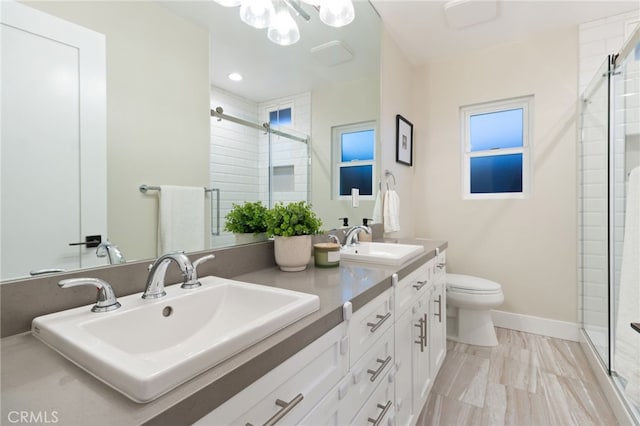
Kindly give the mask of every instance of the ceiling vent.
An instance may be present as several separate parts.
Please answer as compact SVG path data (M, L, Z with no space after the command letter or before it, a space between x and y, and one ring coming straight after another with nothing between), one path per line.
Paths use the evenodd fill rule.
M310 53L318 62L325 66L330 67L352 60L354 56L350 48L341 41L335 40L315 47L311 48Z
M498 10L497 1L493 0L486 1L484 0L452 0L444 4L444 9L448 25L454 29L460 29L469 27L496 19L498 15Z

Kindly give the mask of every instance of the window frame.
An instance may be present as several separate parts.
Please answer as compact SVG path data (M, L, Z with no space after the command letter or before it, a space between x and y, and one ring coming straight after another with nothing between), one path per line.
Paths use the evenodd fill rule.
M334 163L332 181L332 199L342 201L351 200L351 194L345 195L340 195L340 171L342 167L371 165L371 179L372 195L367 195L359 194L360 200L374 200L376 195L375 177L377 176L377 151L377 123L374 119L370 121L360 122L332 127L332 147ZM363 160L344 162L341 161L341 135L345 133L352 133L362 131L369 131L373 129L373 158L370 160Z
M265 122L270 124L270 114L273 112L278 112L283 110L290 109L291 111L291 121L290 125L283 126L275 125L274 128L295 128L295 117L294 102L284 102L279 104L269 105L265 106Z
M532 162L531 147L533 139L533 107L534 95L503 100L487 102L460 107L461 137L462 199L469 200L514 199L524 199L529 198L532 192ZM470 123L471 116L506 111L522 108L523 112L522 134L523 133L522 147L508 148L498 148L471 152ZM471 193L471 159L478 157L492 157L511 154L522 154L522 192Z

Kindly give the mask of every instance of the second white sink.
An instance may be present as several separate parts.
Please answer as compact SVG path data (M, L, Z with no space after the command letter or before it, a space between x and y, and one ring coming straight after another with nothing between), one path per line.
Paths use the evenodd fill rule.
M424 252L424 247L420 245L401 244L374 242L360 242L357 246L343 247L340 251L341 260L347 260L386 265L400 265Z
M94 313L86 306L36 318L32 324L32 334L93 375L137 402L148 402L301 318L319 309L319 298L315 295L215 277L200 278L203 287L187 291L178 285L166 287L167 297L155 300L144 300L137 294L119 298L122 308L106 313Z

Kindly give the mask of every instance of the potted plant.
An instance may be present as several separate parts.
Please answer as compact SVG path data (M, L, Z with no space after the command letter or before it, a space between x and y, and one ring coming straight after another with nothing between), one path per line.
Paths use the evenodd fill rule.
M267 235L274 235L274 242L275 260L282 271L301 271L306 269L311 257L312 240L311 236L318 233L322 224L321 221L306 202L301 201L287 204L278 203L267 212Z
M267 238L265 233L267 229L266 220L267 208L259 201L255 202L246 202L240 205L233 202L232 208L226 216L224 230L235 234L236 244L246 244L254 242L265 241Z

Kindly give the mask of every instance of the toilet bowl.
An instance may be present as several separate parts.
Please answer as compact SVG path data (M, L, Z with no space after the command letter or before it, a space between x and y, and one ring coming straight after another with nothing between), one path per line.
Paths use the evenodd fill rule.
M463 343L482 346L496 346L498 343L490 311L503 303L504 297L500 284L489 280L473 276L454 274L447 274L447 287L446 285L448 310L457 315L448 319L449 326L447 335L449 339Z

